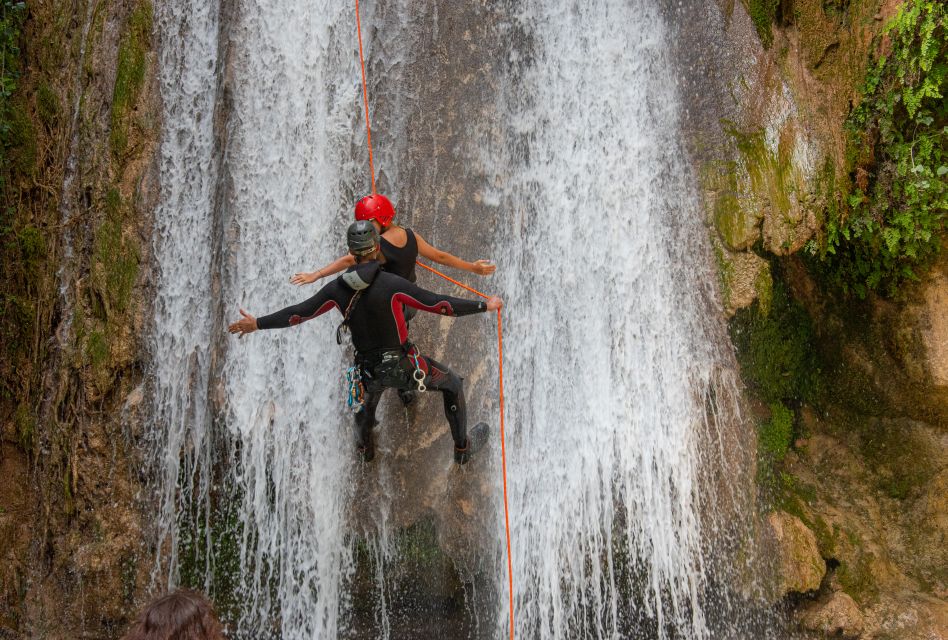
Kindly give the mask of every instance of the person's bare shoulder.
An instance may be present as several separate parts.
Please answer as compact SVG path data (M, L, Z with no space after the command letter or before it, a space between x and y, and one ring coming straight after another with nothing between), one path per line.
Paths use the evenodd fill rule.
M393 227L384 232L383 236L388 242L396 246L401 247L406 245L408 236L406 230L401 227Z

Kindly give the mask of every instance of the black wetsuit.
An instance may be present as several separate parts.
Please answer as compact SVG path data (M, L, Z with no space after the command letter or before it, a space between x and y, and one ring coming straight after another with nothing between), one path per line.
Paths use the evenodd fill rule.
M296 325L316 317L334 308L344 315L349 308L348 324L356 352L356 363L361 368L366 391L363 409L356 414L360 445L364 446L369 441L371 428L375 425L375 413L382 391L386 388L408 390L418 387L412 376L415 369L415 356L419 366L426 374L423 382L427 388L442 391L445 411L456 447L463 449L466 445L466 407L461 378L448 368L428 357L421 355L409 341L403 306L445 315L460 316L486 311L486 303L437 294L423 289L401 277L382 271L379 263L374 261L357 265L326 285L308 300L257 319L258 329L283 328ZM362 292L349 309L358 288Z

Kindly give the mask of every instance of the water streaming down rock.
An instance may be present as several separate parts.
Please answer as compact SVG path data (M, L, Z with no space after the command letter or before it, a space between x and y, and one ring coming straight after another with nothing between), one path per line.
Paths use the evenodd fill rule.
M206 499L209 488L209 411L207 397L212 322L211 265L213 203L217 185L218 167L214 136L214 114L216 109L219 7L216 3L162 3L156 6L156 29L160 36L160 76L165 130L161 147L161 199L155 217L156 260L159 279L155 300L155 322L150 341L154 421L152 461L159 486L160 512L157 525L160 549L155 573L173 583L178 580L179 529L208 518Z
M186 2L168 3L159 9L159 28L165 37L161 58L166 120L162 167L163 201L159 212L158 251L161 269L153 344L156 426L165 435L156 448L161 472L163 563L173 584L182 572L224 599L228 591L239 637L270 636L278 619L284 638L338 637L343 582L350 561L343 523L351 455L347 424L340 424L342 354L331 338L333 325L317 322L289 332L261 333L239 343L223 338L224 323L243 305L256 314L279 308L302 295L287 282L289 274L336 257L347 214L338 206L352 197L342 193L356 121L356 69L351 58L350 7L335 2L235 3L220 8Z
M710 261L692 177L679 139L676 95L661 14L653 3L601 0L594 2L526 2L510 28L510 56L496 145L491 151L499 185L489 196L508 216L498 233L504 252L499 269L509 303L505 311L511 520L519 638L707 638L718 628L740 637L740 614L713 590L714 545L708 538L716 520L711 468L728 473L721 447L742 436L722 433L714 401L728 403L726 339L709 303ZM741 483L742 450L732 450L734 482ZM739 420L722 428L742 431Z
M676 100L660 14L646 2L516 3L496 24L510 36L509 64L493 67L502 92L494 135L484 141L485 163L499 176L482 194L500 222L501 272L493 287L506 296L511 507L519 638L706 637L718 626L706 595L714 579L715 505L699 485L720 468L723 436L714 418L715 381L729 365L719 352L720 328L710 321L708 253L677 130ZM239 343L221 333L239 304L258 314L302 297L283 281L288 274L335 257L355 185L365 183L351 5L334 3L225 2L221 8L177 1L158 6L166 132L162 153L163 202L156 217L160 278L152 343L156 430L162 434L155 448L162 497L160 574L237 596L225 605L238 622L237 637L333 638L345 635L346 586L352 567L349 533L365 534L380 587L374 612L375 635L393 635L385 587L394 506L406 507L394 474L413 462L381 439L385 459L376 463L362 510L376 523L365 531L346 522L352 486L347 417L340 410L342 351L331 341L333 322L317 321L291 331L260 333ZM428 42L411 36L437 25L404 19L411 2L362 3L371 74L410 57L404 43ZM489 122L441 122L438 112L430 150L394 140L377 156L415 203L438 202L444 176L399 165L403 156L458 154L440 128L489 127ZM379 117L400 137L426 103L401 86ZM478 412L493 392L484 363L469 380ZM454 497L473 493L469 474L433 500L439 510L455 509ZM390 26L373 51L373 16L378 10ZM441 3L431 13L451 30L454 5ZM490 614L472 612L490 638ZM497 634L506 627L506 609L496 612ZM500 556L504 532L497 530L493 550ZM507 588L497 562L498 594Z

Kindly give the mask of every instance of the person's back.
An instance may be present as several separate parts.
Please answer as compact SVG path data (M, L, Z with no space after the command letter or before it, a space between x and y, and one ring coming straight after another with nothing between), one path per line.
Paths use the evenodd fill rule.
M211 604L204 596L196 592L184 589L180 589L150 603L140 614L122 640L223 640L222 629Z

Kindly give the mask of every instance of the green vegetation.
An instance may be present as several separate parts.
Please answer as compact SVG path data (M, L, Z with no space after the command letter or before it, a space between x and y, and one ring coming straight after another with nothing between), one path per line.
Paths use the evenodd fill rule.
M10 147L14 145L11 139L20 127L22 117L13 107L11 100L16 89L20 71L20 53L19 44L20 32L26 13L25 3L21 1L7 0L0 0L0 151L0 190L5 182L5 170L8 163ZM0 212L3 226L7 225L10 213L4 204L4 211Z
M761 40L765 47L769 48L773 41L772 25L777 17L777 12L780 4L780 0L748 0L748 12L753 22Z
M732 341L735 345L745 383L759 394L767 404L782 403L793 403L816 400L820 390L820 366L813 348L813 331L810 317L800 304L792 300L784 284L778 278L773 285L769 303L770 309L768 314L759 301L749 308L738 310L730 325Z
M150 46L153 12L151 3L147 0L142 0L130 16L127 28L120 44L112 104L110 145L114 156L119 159L126 152L131 118L130 114L141 93L144 83L148 51Z
M872 290L893 297L906 280L917 280L919 272L932 261L941 248L948 211L948 100L944 97L948 86L948 5L934 0L907 0L882 36L891 44L891 52L881 56L870 69L862 90L863 98L848 119L850 161L855 181L851 192L842 194L840 208L828 210L824 247L811 246L811 251L820 253L831 278L842 289L863 298Z
M749 308L738 310L730 324L731 337L736 349L743 379L748 388L769 405L770 418L758 424L758 484L771 499L778 502L794 492L794 478L781 470L781 466L796 436L794 407L801 403L818 401L822 387L821 365L815 350L812 323L805 309L791 298L778 270L773 264L768 273L775 272L773 284L763 289L766 294Z
M788 451L792 442L794 415L792 411L780 403L774 403L770 405L771 419L760 426L758 434L758 448L762 455L768 456L776 462L782 462Z

